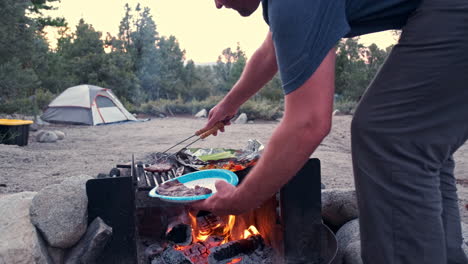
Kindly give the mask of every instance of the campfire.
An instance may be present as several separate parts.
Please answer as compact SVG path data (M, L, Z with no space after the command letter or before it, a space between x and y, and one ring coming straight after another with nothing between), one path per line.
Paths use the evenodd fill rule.
M243 257L247 256L251 259L261 257L258 261L263 261L270 256L264 256L263 252L266 246L262 237L256 227L252 225L240 232L233 227L235 227L236 217L232 215L225 217L218 217L210 213L202 212L197 215L189 214L190 218L190 225L179 224L168 230L166 237L174 243L173 248L181 253L194 264L217 263L228 263L230 264L242 262Z
M130 164L117 165L111 172L109 178L97 179L88 184L90 204L89 214L91 219L99 216L114 229L113 237L100 258L101 263L176 264L229 264L240 263L244 264L291 263L324 263L323 259L331 258L326 250L331 246L325 244L320 213L320 171L318 160L311 160L298 174L293 181L259 207L241 215L220 217L208 212L191 212L184 204L176 204L149 197L148 191L169 180L199 169L207 164L198 164L188 157L182 156L170 156L167 160L173 164L171 171L160 172L150 171L145 169L156 160L160 160L162 154L154 153L146 161L134 161ZM255 162L234 163L246 167L232 166L228 157L222 166L230 165L242 182L249 170L245 165L252 166ZM223 153L215 155L228 155Z

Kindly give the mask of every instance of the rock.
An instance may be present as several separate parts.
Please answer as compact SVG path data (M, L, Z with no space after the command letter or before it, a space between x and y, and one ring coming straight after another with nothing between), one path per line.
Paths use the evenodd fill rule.
M86 233L77 244L71 250L67 255L66 259L65 264L82 264L80 263L92 264L96 263L97 264L97 260L107 243L110 239L112 235L112 228L105 224L101 218L97 217L98 218L94 219L88 228Z
M88 202L86 194L85 181L86 175L70 178L64 181L60 184L55 184L44 188L34 197L30 211L31 217L31 222L39 229L50 246L66 249L77 243L86 231L87 225L87 206Z
M355 219L351 221L342 226L336 234L336 238L338 242L338 251L335 260L332 264L339 264L343 263L343 261L347 247L352 243L360 240L360 234L359 223L358 219Z
M363 262L361 256L361 244L360 240L359 240L349 244L344 251L344 264L363 264Z
M208 114L207 110L205 109L200 110L197 114L195 114L196 119L197 118L206 118Z
M250 124L254 124L254 121L251 120L246 123Z
M233 122L236 124L246 124L248 120L247 115L244 113L243 113Z
M82 189L82 191L86 193L86 182L91 179L93 179L94 178L90 176L85 174L81 174L81 175L70 177L66 179L59 184L64 185L68 185Z
M335 116L340 116L344 114L339 110L337 109L335 110L334 111L332 115Z
M49 247L47 247L50 258L51 259L53 264L60 264L64 263L65 250L60 248L56 248L48 246Z
M43 134L47 131L45 130L39 130L34 134L36 138L36 140L39 140L37 139L43 135L41 134Z
M468 257L468 245L464 244L463 243L462 248L466 256Z
M467 247L468 245L468 224L466 224L463 222L461 222L462 234L463 240L466 245Z
M326 187L322 182L321 184L321 188L322 190L326 188Z
M49 264L51 261L48 255L46 246L40 235L31 223L29 215L29 210L33 197L37 194L34 192L22 192L13 194L5 195L0 198L0 249L0 263L4 264L15 263L26 263Z
M354 189L326 189L322 191L322 216L325 222L329 225L334 228L338 228L349 221L357 218L359 214L358 213L358 208L357 204L356 193Z
M57 130L52 131L57 135L58 139L59 140L63 140L65 137L65 133L61 131Z
M36 139L38 142L45 143L49 143L56 142L58 139L58 137L54 132L50 131L43 131L45 132L38 133L37 137L36 135Z

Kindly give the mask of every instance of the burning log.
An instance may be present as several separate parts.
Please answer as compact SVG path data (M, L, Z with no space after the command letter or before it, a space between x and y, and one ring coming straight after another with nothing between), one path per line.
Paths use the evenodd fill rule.
M221 218L209 212L205 211L199 211L199 212L196 217L196 221L200 232L208 232L215 229L223 224L224 224Z
M211 264L224 263L233 259L238 258L243 256L241 255L246 255L250 254L256 250L264 248L264 241L261 235L256 235L248 238L230 242L219 246L211 250L211 253L208 258L208 263Z
M220 237L212 236L213 237L209 237L206 241L200 241L189 246L183 247L176 247L176 249L181 251L195 264L206 264L206 260L208 257L210 253L210 249L218 246L222 243L223 239L224 238Z
M176 244L176 245L185 246L190 245L192 242L192 231L191 226L186 224L181 223L176 225L166 233L166 239Z

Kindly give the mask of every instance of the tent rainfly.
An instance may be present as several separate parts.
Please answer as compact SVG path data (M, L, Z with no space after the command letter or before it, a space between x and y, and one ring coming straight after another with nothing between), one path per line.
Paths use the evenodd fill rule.
M80 86L71 87L67 89L51 102L41 118L42 120L53 123L67 123L74 124L95 125L126 121L136 121L135 117L129 113L110 89L103 88L91 85L78 85Z

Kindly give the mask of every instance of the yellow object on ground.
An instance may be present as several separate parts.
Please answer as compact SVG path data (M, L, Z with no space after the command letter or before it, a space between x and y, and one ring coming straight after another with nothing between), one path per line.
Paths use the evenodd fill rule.
M0 125L11 126L25 125L29 125L33 123L33 121L27 120L9 119L0 119Z

